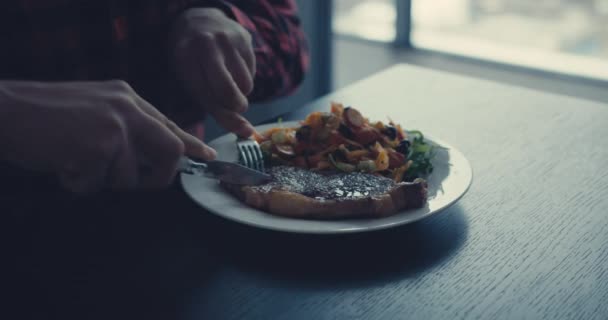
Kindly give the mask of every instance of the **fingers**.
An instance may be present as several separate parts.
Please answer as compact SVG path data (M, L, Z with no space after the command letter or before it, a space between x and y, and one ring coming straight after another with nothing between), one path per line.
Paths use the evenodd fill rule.
M238 113L226 110L220 109L213 109L210 113L222 127L229 131L234 133L240 137L247 138L251 136L255 131L251 123Z
M230 50L226 55L226 67L230 72L232 76L233 80L237 85L243 95L246 96L250 94L253 90L254 85L253 81L253 77L248 67L242 57L234 50Z
M205 144L200 140L194 136L186 132L178 126L173 122L169 120L165 125L184 143L185 150L185 154L192 157L209 161L215 159L217 155L216 151L210 147Z
M152 116L144 113L138 122L134 142L138 147L138 161L141 166L139 180L139 186L156 188L168 186L173 180L177 171L178 163L185 150L185 144L168 128L158 120Z
M212 115L222 127L241 136L249 136L254 132L251 124L239 114L245 112L249 106L247 97L253 90L256 65L251 35L245 30L241 32L234 32L215 30L207 25L202 20L195 24L196 28L192 28L189 33L184 33L184 39L177 42L175 55L178 71L182 80L199 105Z
M247 65L251 74L252 78L254 78L256 73L256 58L252 42L251 35L247 34L249 36L246 45L242 46L239 48L239 52L241 56Z
M182 41L177 45L177 49L175 53L175 57L178 62L176 66L181 81L198 105L204 107L211 100L211 92L208 88L207 80L205 75L202 71L203 67L201 61L200 62L201 56L196 50L192 50L194 39L187 39Z
M245 60L230 43L228 38L224 35L215 37L218 39L218 45L211 45L203 43L201 47L213 47L214 49L210 50L216 58L216 60L207 61L201 71L205 76L210 87L213 97L203 104L207 106L208 111L223 128L242 137L249 137L254 131L253 126L242 116L239 113L246 111L248 102L246 97L253 89L253 74L251 70L255 70L255 65L252 50L249 65ZM226 97L235 97L236 95L237 99L227 103L224 101ZM244 108L239 108L238 105L244 103ZM233 103L237 104L237 107L233 107ZM217 79L214 81L214 74Z
M199 52L204 52L208 55L207 59L201 67L200 71L204 74L206 79L214 94L214 102L226 109L242 113L246 111L248 106L248 100L241 90L232 76L226 65L226 60L220 47L216 44L214 36L204 35L200 41L196 42L200 47Z
M186 132L172 121L162 114L159 110L154 107L144 99L139 96L136 96L136 102L141 110L145 113L151 116L165 126L180 139L184 146L184 153L186 155L200 159L209 160L213 160L216 156L216 152L197 138Z
M222 50L226 66L230 73L232 78L239 88L243 95L249 95L253 89L253 73L249 66L239 52L232 45L227 35L223 34L219 34L216 38L221 49Z
M167 126L168 120L163 114L142 98L133 92L132 96L138 111L136 116L132 119L131 142L136 146L137 160L139 167L139 176L138 181L140 187L164 187L170 184L173 180L175 176L179 159L184 155L185 149L185 143Z

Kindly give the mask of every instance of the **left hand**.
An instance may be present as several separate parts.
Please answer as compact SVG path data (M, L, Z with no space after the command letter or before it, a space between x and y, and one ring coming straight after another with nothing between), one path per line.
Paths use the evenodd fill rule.
M225 15L221 10L213 8L194 8L187 11L179 17L174 26L172 54L177 74L189 93L203 110L211 114L222 127L242 137L249 137L254 131L253 126L240 114L247 110L248 106L247 95L253 90L255 70L255 55L253 49L251 35L242 26Z

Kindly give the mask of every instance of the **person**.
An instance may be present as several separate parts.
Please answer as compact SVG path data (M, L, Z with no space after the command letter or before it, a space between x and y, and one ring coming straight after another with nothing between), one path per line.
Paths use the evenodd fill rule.
M201 122L208 114L227 130L246 137L252 134L254 128L242 115L250 103L290 94L302 80L308 65L307 47L293 0L102 0L65 1L59 0L3 0L0 5L0 144L0 160L28 170L55 174L65 187L75 192L93 192L104 188L123 189L167 186L174 178L179 158L184 155L210 160L216 153L202 142Z

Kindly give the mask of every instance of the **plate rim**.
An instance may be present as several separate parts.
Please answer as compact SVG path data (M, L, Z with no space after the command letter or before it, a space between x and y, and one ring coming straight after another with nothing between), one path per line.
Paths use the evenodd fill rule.
M439 208L434 210L410 219L403 219L385 223L381 223L383 218L374 218L360 219L366 221L375 222L372 225L349 228L324 229L306 228L298 227L298 225L304 225L312 223L317 223L330 224L334 222L343 222L349 220L311 220L290 218L275 215L247 206L238 199L236 199L244 208L264 214L274 218L288 219L294 221L294 227L283 227L272 224L265 224L260 222L243 219L239 219L237 215L222 214L220 210L214 209L201 203L188 188L185 180L192 176L182 173L180 176L180 183L184 191L191 200L206 211L216 216L241 224L261 229L282 232L300 234L315 234L319 235L328 234L346 234L370 232L389 229L404 225L413 223L437 214L451 207L463 197L469 190L472 184L474 177L474 172L470 162L461 151L440 139L437 139L431 135L425 134L425 138L434 143L449 150L450 154L454 153L459 155L461 159L466 163L466 168L469 173L467 183L462 192ZM255 126L256 130L262 131L275 126L280 125L286 126L299 125L301 121L288 121L279 123L272 123ZM207 144L211 145L219 143L218 141L226 139L231 136L236 139L235 134L228 133L215 138ZM400 214L407 214L408 210L404 210L393 215L384 218L389 218L394 217ZM199 177L206 179L211 180L209 178ZM233 196L226 193L227 196ZM411 212L416 210L409 210Z

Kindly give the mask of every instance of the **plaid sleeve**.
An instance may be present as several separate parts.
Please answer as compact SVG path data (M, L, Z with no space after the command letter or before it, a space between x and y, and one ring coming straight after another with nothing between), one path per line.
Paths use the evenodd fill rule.
M297 7L294 0L226 0L217 2L226 13L238 22L252 34L257 67L254 90L249 98L254 102L262 101L271 98L289 94L296 89L303 79L309 65L309 59L307 43L297 15Z

